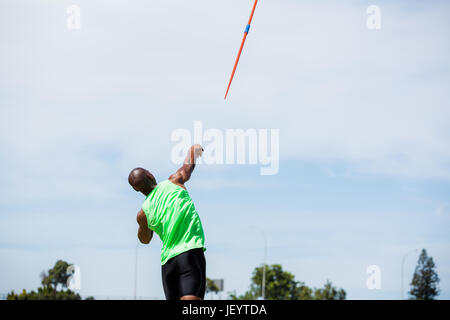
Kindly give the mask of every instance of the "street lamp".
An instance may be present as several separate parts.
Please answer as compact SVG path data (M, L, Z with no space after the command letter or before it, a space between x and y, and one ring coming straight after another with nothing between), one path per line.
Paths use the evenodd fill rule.
M409 254L414 253L419 251L416 249L408 252L404 255L402 259L401 272L401 300L405 299L404 298L404 264L406 259Z
M134 300L136 300L137 294L137 267L138 257L138 253L139 241L136 245L135 254L135 269L134 271L135 275L134 292Z
M267 250L267 240L265 234L263 230L255 226L251 226L261 232L262 235L264 240L264 253L263 270L262 289L262 299L265 300L265 293L266 275L266 268Z

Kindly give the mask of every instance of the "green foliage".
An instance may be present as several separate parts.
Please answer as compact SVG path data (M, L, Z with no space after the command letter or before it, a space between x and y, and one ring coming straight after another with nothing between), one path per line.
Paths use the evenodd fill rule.
M409 292L411 299L418 300L432 300L439 295L440 291L438 285L440 280L435 270L435 265L431 256L429 258L425 249L423 249L419 258L418 263L415 270L412 281L410 285L412 286Z
M291 273L283 270L281 265L275 264L270 266L266 265L265 299L272 300L343 300L346 296L346 292L342 289L338 289L332 286L331 282L327 281L324 288L314 289L307 286L303 283L295 280L295 276ZM262 287L264 266L255 268L252 275L250 289L242 295L238 296L234 293L230 293L230 299L235 300L255 300L262 297Z
M42 285L46 287L51 287L55 290L57 290L59 284L62 288L67 288L67 281L72 274L66 272L70 264L62 260L58 260L55 264L53 268L48 270L48 271L41 274L42 281Z
M32 291L28 292L24 289L20 294L17 294L13 291L7 295L7 300L81 300L80 295L70 290L57 290L59 286L63 288L67 288L67 280L71 274L66 272L70 264L62 260L58 260L53 268L41 274L42 282L42 287L39 287L36 292Z
M214 282L214 281L208 278L206 278L206 293L210 293L211 292L217 293L219 292L219 288L217 286Z
M37 292L33 291L28 292L24 289L21 294L15 294L13 290L9 295L8 293L7 300L81 300L81 296L71 290L67 290L55 291L55 290L48 286L44 287L38 287Z
M333 287L331 282L329 280L325 283L324 288L315 289L314 295L314 299L317 300L345 300L346 296L346 292L342 289L338 290L337 288Z

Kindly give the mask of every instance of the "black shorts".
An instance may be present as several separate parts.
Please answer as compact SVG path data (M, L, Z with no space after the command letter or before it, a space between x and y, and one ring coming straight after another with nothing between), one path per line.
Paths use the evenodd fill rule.
M162 279L165 295L167 300L179 300L182 296L192 295L204 299L206 284L206 263L204 254L202 248L198 248L187 251L167 261L162 267Z

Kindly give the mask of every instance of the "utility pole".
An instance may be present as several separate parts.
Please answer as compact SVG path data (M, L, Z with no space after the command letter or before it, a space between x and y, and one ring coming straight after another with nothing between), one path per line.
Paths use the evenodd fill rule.
M138 251L139 243L136 244L135 255L135 269L134 271L135 275L134 292L134 300L136 300L137 296L137 269L138 255Z

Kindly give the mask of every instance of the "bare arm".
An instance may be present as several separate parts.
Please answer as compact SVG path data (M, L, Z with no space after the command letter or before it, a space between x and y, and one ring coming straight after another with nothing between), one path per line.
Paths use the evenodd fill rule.
M136 220L139 226L138 231L138 238L142 244L149 244L153 236L153 231L148 228L148 225L146 216L142 209L138 212Z
M183 165L177 172L170 176L169 179L172 182L183 187L185 183L189 180L194 169L195 169L196 161L203 153L203 149L201 145L197 144L192 146L189 150Z

